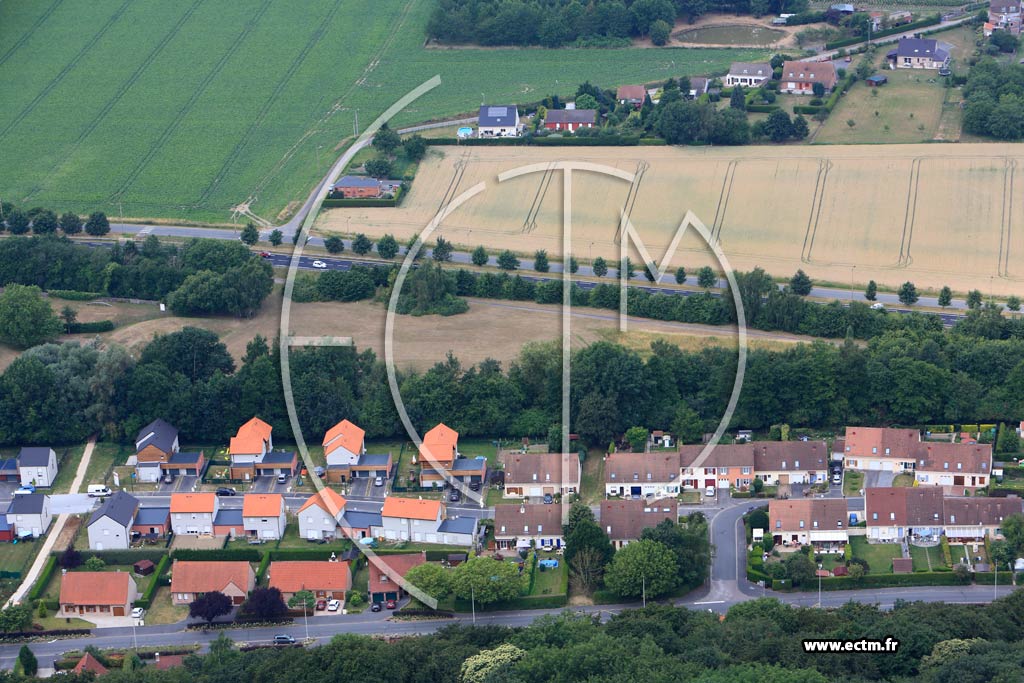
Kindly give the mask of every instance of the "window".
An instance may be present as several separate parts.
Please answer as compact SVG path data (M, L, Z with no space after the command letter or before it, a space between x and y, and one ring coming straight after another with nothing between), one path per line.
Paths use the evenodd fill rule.
M872 447L872 452L873 454L877 454L878 450L877 451L877 447Z
M380 578L381 583L387 583L389 579L387 575L382 572Z
M948 470L949 468L949 464L948 462L944 462L944 470Z
M503 533L503 535L506 531L506 527L507 526L503 525L501 527L501 533Z
M878 518L878 514L876 513L872 513L872 518L873 520L877 520Z
M886 449L885 447L885 455L890 455L891 449L887 447Z
M962 470L962 463L957 463L957 470Z
M529 529L528 525L524 525L523 529L523 533L525 534L529 534Z
M781 520L777 520L776 523L776 528L779 529L781 528Z
M895 514L894 512L890 512L890 520L894 521L895 519Z
M800 520L799 523L799 528L803 529L804 527L805 529L805 524L804 520Z
M648 472L647 475L647 480L650 481L652 480L652 473Z
M813 528L818 528L818 521L816 520L815 519L812 523Z
M781 469L785 470L787 466L787 463L784 459L781 464Z
M748 475L752 472L750 467L743 467L742 470L742 474L744 475Z
M537 532L538 534L542 533L542 526L543 525L539 524L537 526Z
M546 481L550 481L550 473L546 473L545 475L545 479Z
M955 524L956 522L955 517L956 516L951 514L950 518L950 522L951 524Z

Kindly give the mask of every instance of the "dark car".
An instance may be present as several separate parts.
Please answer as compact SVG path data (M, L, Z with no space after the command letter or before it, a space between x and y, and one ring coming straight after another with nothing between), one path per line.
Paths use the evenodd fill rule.
M376 602L372 604L371 609L372 612L380 612L382 609L381 603L377 602Z
M479 482L472 482L469 486L470 490L476 492L480 490L480 486L481 486Z
M554 500L552 494L544 494L543 502L545 505L552 504L553 504Z
M449 496L449 501L453 502L457 502L461 500L461 494L458 489L454 489Z
M216 490L216 496L233 496L237 495L237 491L233 488L227 487L221 487Z
M392 610L396 608L397 606L396 601L394 600L387 600L385 604L386 609Z
M315 611L322 611L326 610L327 606L327 599L318 599L315 605Z

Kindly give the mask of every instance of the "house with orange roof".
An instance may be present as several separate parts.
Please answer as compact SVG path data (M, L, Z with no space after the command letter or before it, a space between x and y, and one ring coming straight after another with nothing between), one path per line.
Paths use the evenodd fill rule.
M59 601L59 614L64 617L83 616L88 619L90 615L123 617L130 614L131 605L138 597L138 592L135 582L128 572L97 572L73 571L62 574Z
M345 600L346 592L352 588L351 570L348 562L334 561L275 561L270 564L268 574L268 586L274 588L278 588L286 602L299 591L308 590L317 598Z
M368 591L370 603L379 603L389 600L400 600L406 593L399 583L399 579L404 578L408 571L414 567L426 563L426 554L422 551L418 553L377 556L375 560L369 563Z
M256 464L261 463L266 455L272 451L272 426L257 417L253 417L238 429L235 436L230 439L229 448L229 454L231 461L231 479L252 480L256 475Z
M300 537L309 540L330 539L343 536L339 528L345 512L346 500L334 490L325 487L316 493L310 496L296 512Z
M170 504L171 527L174 534L178 535L191 534L189 535L213 534L214 520L219 510L219 498L213 493L172 493Z
M472 516L457 516L447 519L445 504L441 501L388 496L381 510L381 521L379 529L373 530L375 536L381 536L389 540L410 540L415 542L434 543L450 545L476 545L479 529L476 518Z
M357 463L360 456L366 452L365 443L365 431L348 420L344 419L327 431L324 436L322 443L328 469L336 469L341 477L347 476L341 471ZM339 480L346 481L347 477Z
M459 456L458 447L458 433L443 423L439 424L425 434L419 449L419 463L422 468L429 468L434 465L442 468L450 464Z
M897 473L914 469L915 459L913 452L920 442L920 431L913 429L854 427L847 426L845 433L845 444L844 459L846 468L864 471L880 471Z
M284 500L282 494L261 494L249 493L243 496L243 507L242 511L243 527L248 536L265 540L275 540L283 537L286 525L286 516Z
M203 594L215 591L223 593L231 598L234 605L241 605L248 594L255 586L255 573L248 562L240 561L194 561L174 560L171 571L171 584L172 602L177 605L187 605Z
M89 652L86 652L73 669L74 674L81 674L85 672L91 672L96 676L107 674L110 671Z

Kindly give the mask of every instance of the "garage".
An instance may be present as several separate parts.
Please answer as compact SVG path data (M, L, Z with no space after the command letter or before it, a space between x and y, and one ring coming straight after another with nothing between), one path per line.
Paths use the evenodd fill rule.
M122 606L113 606L112 611L113 616L121 616L121 617L125 616L125 608Z
M704 482L704 486L705 488L710 487L715 487L716 485L716 481L715 477L710 479L705 479Z
M883 470L883 462L876 460L868 461L868 470Z

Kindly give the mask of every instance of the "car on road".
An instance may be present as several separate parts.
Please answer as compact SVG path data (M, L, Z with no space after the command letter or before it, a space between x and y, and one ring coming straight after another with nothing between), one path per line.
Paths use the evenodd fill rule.
M326 263L320 260L315 260L311 263L313 267L319 269L324 269L327 267Z
M327 611L335 612L339 610L341 606L341 601L337 599L331 599L327 604Z
M295 638L289 635L279 634L274 636L274 644L293 644L296 642Z
M237 495L237 491L233 488L229 487L219 487L216 491L216 496L233 496Z
M145 614L145 609L141 607L134 607L131 612L131 617L135 619L142 619Z
M712 498L716 496L716 488L713 486L708 486L705 491L705 498Z
M457 489L453 489L449 496L449 502L459 502L461 499L461 492Z
M880 302L876 302L871 305L871 309L873 310L884 311L885 309L885 305Z
M277 478L277 483L280 484L286 484L288 480L288 475L284 474L279 474Z
M263 251L261 252L260 253L260 257L263 258L271 258L271 254L269 252Z
M36 490L34 485L30 484L24 484L14 491L14 495L27 495L35 493Z
M396 609L397 605L396 601L392 599L393 600L387 600L385 604L386 609L391 610Z
M90 497L104 497L112 494L112 492L110 488L104 485L89 485L87 489L87 495Z
M553 504L554 500L552 494L544 494L543 501L544 504L547 505Z
M371 612L380 612L382 609L381 603L377 602L376 602L372 604L371 608Z
M374 479L374 486L377 487L382 487L384 484L384 478L380 476L379 476Z

